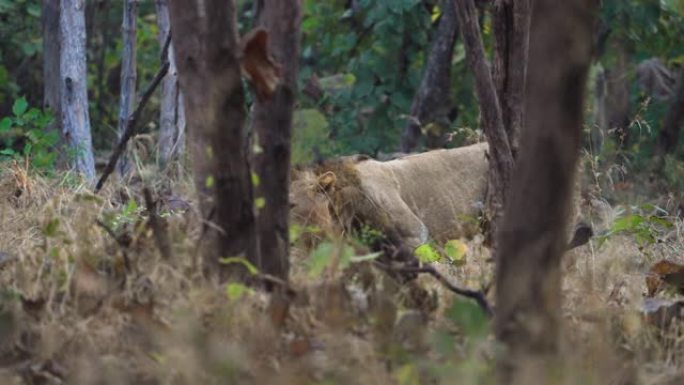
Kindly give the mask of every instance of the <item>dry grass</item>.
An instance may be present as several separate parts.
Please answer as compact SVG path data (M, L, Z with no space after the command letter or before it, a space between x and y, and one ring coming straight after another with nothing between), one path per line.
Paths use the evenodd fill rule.
M73 176L46 179L27 173L23 165L16 164L0 173L0 384L326 384L491 384L493 361L497 350L492 337L452 313L455 297L427 276L403 287L368 265L356 264L345 272L335 271L312 277L307 268L308 252L294 249L292 283L298 294L284 320L279 319L279 301L252 290L236 300L227 295L228 287L205 281L200 274L197 247L199 220L193 208L191 182L183 174L170 186L142 171L136 187L145 183L166 198L167 208L191 207L166 215L175 260L161 260L142 209L125 210L127 198L143 203L139 187L120 188L112 182L99 197L92 195L86 186L73 182ZM651 325L642 313L645 275L652 262L666 258L683 263L684 234L682 221L673 219L676 226L662 237L663 242L639 248L631 235L615 235L599 248L596 242L568 254L565 287L563 363L559 384L677 384L684 380L684 352L678 323L668 332ZM486 261L489 253L476 241L470 241L467 263L461 267L439 264L438 270L462 285L477 288L491 280L492 265ZM584 214L593 219L595 229L608 228L617 211L596 197L593 205L586 205ZM119 240L96 224L98 220L109 223ZM130 261L130 272L126 268L124 254Z

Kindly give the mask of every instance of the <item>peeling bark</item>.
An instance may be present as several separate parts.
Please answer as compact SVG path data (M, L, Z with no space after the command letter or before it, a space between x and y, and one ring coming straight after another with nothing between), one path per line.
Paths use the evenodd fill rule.
M168 163L184 151L185 135L185 115L183 106L182 97L178 84L178 75L174 57L173 40L167 54L170 65L169 70L161 85L160 115L159 122L159 163L161 168L164 168ZM156 0L155 5L157 13L157 23L159 31L158 38L160 46L163 46L170 31L170 24L168 10L168 0Z
M134 108L135 101L137 74L136 63L136 44L137 28L136 24L138 5L138 0L125 0L123 10L123 22L122 26L123 38L123 46L121 72L121 81L119 114L117 131L119 141L123 135ZM123 177L129 173L131 166L129 162L127 151L124 151L117 165L117 169L120 176Z
M85 27L84 0L62 0L60 16L60 38L61 42L60 69L61 78L60 85L62 130L67 142L74 152L73 167L89 181L94 181L95 174L88 104L85 40Z

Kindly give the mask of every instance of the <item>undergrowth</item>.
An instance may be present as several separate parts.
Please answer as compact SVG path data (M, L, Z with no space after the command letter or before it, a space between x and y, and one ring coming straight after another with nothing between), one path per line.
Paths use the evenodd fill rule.
M372 266L375 256L363 247L376 233L364 233L360 242L323 241L311 250L295 242L292 250L291 298L272 296L236 283L220 284L203 279L197 247L201 229L190 179L182 173L170 183L152 178L150 171L126 186L112 182L97 196L86 185L69 175L46 177L31 172L28 163L4 163L0 183L0 384L489 384L494 382L494 362L501 349L495 342L489 320L473 302L457 297L428 276L403 284ZM666 328L653 323L644 311L645 276L653 262L663 259L682 262L684 232L672 199L654 194L648 199L618 202L620 190L596 177L598 169L588 172L602 188L585 193L582 215L593 224L600 237L565 256L563 359L559 369L559 384L674 384L684 379L683 346L677 322ZM435 263L441 274L463 286L479 289L491 283L493 266L479 238L452 245L459 260ZM158 251L142 194L143 185L151 189L166 223L174 258L165 260Z

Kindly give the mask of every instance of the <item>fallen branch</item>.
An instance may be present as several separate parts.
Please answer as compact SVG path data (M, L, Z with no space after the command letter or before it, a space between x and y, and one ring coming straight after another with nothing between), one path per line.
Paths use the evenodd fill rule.
M450 282L449 280L431 266L411 267L394 267L375 261L376 265L383 269L403 273L425 273L429 274L435 278L449 290L461 296L474 300L482 309L489 318L493 318L494 312L483 291L478 291L459 287Z
M162 65L155 77L141 95L140 100L136 109L127 121L126 128L115 149L111 155L109 161L95 187L95 193L99 192L110 175L114 171L119 158L125 150L128 142L135 132L135 128L145 106L156 89L169 70L170 64L168 60L168 51L171 40L171 34L169 33L162 52Z

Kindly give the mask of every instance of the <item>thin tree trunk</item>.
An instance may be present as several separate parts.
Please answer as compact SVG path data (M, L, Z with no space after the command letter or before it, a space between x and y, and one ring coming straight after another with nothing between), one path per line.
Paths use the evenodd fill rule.
M259 11L259 25L267 30L272 38L269 43L269 50L282 68L282 81L273 98L266 101L257 99L253 111L253 127L258 141L263 151L253 156L253 167L260 180L256 187L256 196L265 200L265 206L258 211L257 222L257 233L260 258L258 266L264 272L284 279L288 276L289 230L288 222L289 204L288 198L291 145L292 117L297 91L298 64L300 41L301 1L296 0L267 1Z
M119 109L118 128L117 130L119 141L123 135L134 108L135 102L137 74L136 63L136 43L137 29L136 22L138 10L138 0L125 0L123 10L123 22L122 26L123 38L123 50L122 55L121 78L120 103ZM120 176L123 177L129 173L131 167L127 151L124 151L117 165L117 169Z
M680 69L680 73L674 95L672 97L670 105L663 122L663 126L659 135L656 148L656 156L661 159L659 161L661 168L663 163L662 160L665 154L670 153L675 149L679 141L679 132L681 127L684 122L684 66Z
M498 238L496 282L497 305L495 327L497 337L507 348L500 365L500 384L542 384L558 382L557 374L560 362L556 361L561 317L561 259L566 243L566 223L571 212L571 199L579 150L584 104L584 90L591 57L593 23L598 6L597 0L535 0L530 37L530 56L525 107L525 122L517 165Z
M84 2L79 0L62 0L60 18L60 35L61 43L60 68L61 78L60 85L61 105L62 109L61 114L63 132L67 142L74 151L75 156L74 163L75 169L84 176L87 181L94 181L95 173L88 105L85 40L85 25Z
M60 70L60 0L43 0L42 17L43 57L43 80L44 88L43 107L51 110L54 115L54 122L47 128L50 130L57 130L61 133L61 104L60 85L61 81Z
M517 151L519 135L524 117L523 105L525 92L525 84L529 45L529 32L531 13L531 0L497 0L494 7L493 16L494 48L493 65L493 76L502 113L502 118L514 158Z
M630 123L629 83L627 78L628 68L628 56L623 42L615 42L616 61L613 67L604 70L599 75L597 82L601 88L597 94L598 99L597 104L599 108L596 112L597 116L597 125L604 137L611 133L616 139L617 144L621 148L625 148L628 141L628 130Z
M161 169L178 154L182 152L185 139L185 121L184 112L182 104L182 95L178 86L178 78L173 49L173 41L168 52L170 65L169 70L161 85L161 90L159 136L159 162ZM170 22L169 20L167 0L156 0L155 4L157 13L157 23L159 31L158 38L161 47L163 46L170 31Z
M421 126L426 126L430 124L435 124L447 128L450 122L449 113L451 106L450 88L451 80L451 63L454 46L458 32L457 20L453 0L446 0L443 4L443 14L440 19L438 29L428 57L421 85L414 98L411 108L411 116L404 128L401 143L401 151L409 153L414 150L417 146L421 136Z
M505 196L514 164L510 143L504 126L501 109L490 70L485 58L476 10L473 0L454 0L456 5L456 11L469 65L475 76L475 84L476 92L480 106L480 111L483 128L489 144L490 161L486 216L491 225L489 233L496 234L498 223L505 200Z
M245 118L244 95L241 79L235 1L217 0L169 0L169 12L174 42L175 56L180 86L185 96L184 105L188 121L189 147L202 217L211 224L205 226L200 250L204 260L205 273L212 275L219 273L220 278L240 277L246 272L242 264L220 264L220 258L244 258L253 263L258 263L254 252L255 238L254 210L251 181L245 150L245 131L243 127Z

